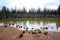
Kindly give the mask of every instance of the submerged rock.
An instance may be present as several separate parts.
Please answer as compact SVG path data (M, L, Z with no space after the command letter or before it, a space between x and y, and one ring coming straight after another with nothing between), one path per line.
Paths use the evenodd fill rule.
M49 32L44 32L44 35L47 35L48 33Z

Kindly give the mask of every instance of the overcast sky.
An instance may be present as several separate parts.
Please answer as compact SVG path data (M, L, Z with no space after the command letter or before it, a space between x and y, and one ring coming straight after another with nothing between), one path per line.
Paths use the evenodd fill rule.
M24 7L28 10L32 8L38 9L36 8L44 9L45 7L49 9L57 9L60 3L60 0L0 0L0 8L1 10L2 6L6 6L8 8L13 8L14 9L16 7L18 9L22 8L21 9Z

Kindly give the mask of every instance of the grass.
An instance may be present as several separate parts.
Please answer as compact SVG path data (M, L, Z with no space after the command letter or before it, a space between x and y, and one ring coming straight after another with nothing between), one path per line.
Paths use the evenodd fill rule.
M0 23L2 21L28 21L26 20L33 21L43 21L41 20L46 21L51 21L49 20L54 21L59 20L60 22L60 18L9 18L4 20L0 19Z

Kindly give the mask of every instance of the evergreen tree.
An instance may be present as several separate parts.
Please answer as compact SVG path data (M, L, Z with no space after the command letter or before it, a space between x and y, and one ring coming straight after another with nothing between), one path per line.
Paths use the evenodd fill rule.
M60 15L60 6L59 4L58 11L58 15Z
M40 14L40 8L38 8L37 13Z
M2 11L3 14L7 13L5 12L7 11L5 6L3 6Z

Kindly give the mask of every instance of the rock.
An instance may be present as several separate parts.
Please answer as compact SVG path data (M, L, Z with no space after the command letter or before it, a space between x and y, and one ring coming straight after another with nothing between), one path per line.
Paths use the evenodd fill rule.
M19 35L20 38L24 37L23 36L23 33Z
M32 34L36 34L36 32L32 32Z
M44 32L44 35L47 35L48 33L49 32Z

